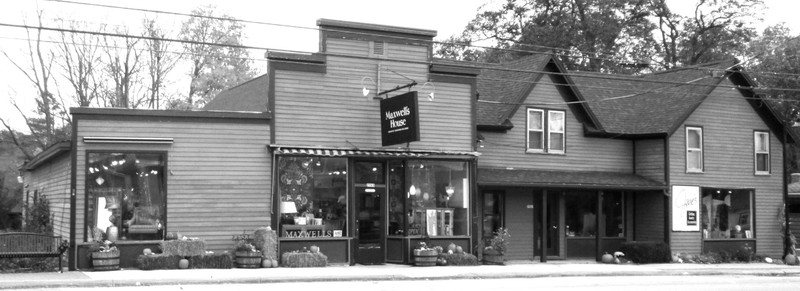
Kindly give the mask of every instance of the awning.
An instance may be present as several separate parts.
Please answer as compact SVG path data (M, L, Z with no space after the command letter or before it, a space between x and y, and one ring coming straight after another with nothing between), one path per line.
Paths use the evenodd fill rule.
M633 190L664 190L668 187L663 183L634 174L613 172L571 171L550 171L530 169L498 168L477 168L477 185L482 186L540 187L549 188L581 188L604 189Z
M368 149L336 148L306 147L283 146L270 145L271 150L277 155L321 156L324 157L409 157L413 158L432 157L469 158L476 158L480 153L474 152L442 151L430 151L395 149Z

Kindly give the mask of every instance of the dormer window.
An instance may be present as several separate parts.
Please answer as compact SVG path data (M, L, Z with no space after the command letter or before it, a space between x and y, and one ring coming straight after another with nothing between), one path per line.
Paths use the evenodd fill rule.
M561 154L565 153L565 111L533 108L528 108L527 113L527 125L526 152L531 153L542 153Z

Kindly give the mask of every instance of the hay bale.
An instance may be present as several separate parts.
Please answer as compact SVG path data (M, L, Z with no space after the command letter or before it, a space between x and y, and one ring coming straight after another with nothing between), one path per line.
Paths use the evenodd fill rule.
M179 265L179 261L183 258L180 256L161 254L152 254L150 255L139 255L137 258L137 265L140 270L148 270L171 269L178 269Z
M309 267L323 267L327 266L327 256L320 252L315 253L309 252L299 252L296 251L292 252L287 252L282 254L282 265L288 267L296 268Z
M270 259L270 260L278 258L277 237L277 233L273 230L265 228L260 228L254 233L253 244L257 250L261 251L264 259Z
M206 246L204 240L170 240L168 241L160 241L160 247L163 253L167 255L173 255L183 257L198 256L206 254Z

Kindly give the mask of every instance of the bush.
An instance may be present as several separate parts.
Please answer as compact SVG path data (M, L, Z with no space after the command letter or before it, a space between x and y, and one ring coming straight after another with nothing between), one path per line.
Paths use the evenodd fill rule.
M323 267L327 266L327 256L320 252L312 253L314 252L303 252L296 251L292 252L287 252L282 254L282 262L284 266L295 268L304 267Z
M476 256L468 253L456 254L451 254L446 253L438 255L447 261L447 265L456 266L467 266L478 265L478 261Z
M37 272L47 272L58 271L59 264L58 260L62 258L54 258L51 257L47 258L8 258L0 259L0 273L14 273ZM68 264L64 263L64 267Z
M228 253L223 253L221 254L210 254L199 256L193 256L189 258L190 266L189 268L196 269L228 269L233 268L233 260L232 256Z
M634 263L640 264L657 263L669 263L671 260L671 251L669 245L663 242L625 242L620 247L620 251L624 254L626 259Z
M140 270L172 269L179 269L179 261L184 258L176 255L156 254L151 255L139 255L137 258L137 264Z

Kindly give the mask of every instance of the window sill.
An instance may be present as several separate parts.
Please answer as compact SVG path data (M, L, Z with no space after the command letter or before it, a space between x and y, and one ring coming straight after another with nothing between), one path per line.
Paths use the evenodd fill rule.
M756 176L769 176L772 174L768 172L757 172L753 174Z
M552 155L562 155L562 156L566 154L565 152L549 152L534 150L526 150L525 154L533 154Z
M704 174L704 171L692 170L688 170L687 169L686 174Z

